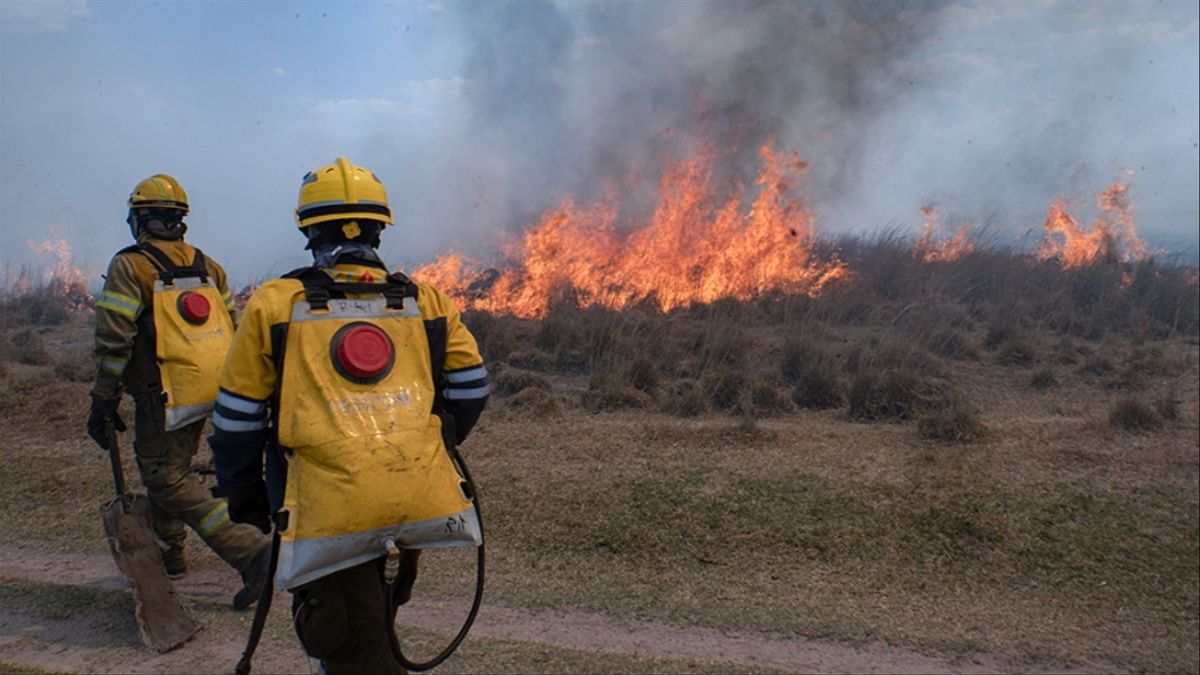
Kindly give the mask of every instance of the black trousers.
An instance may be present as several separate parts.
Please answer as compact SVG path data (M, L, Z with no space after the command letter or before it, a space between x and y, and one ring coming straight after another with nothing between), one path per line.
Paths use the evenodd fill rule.
M386 614L383 573L383 557L323 577L293 590L293 614L296 632L307 653L321 660L325 672L331 675L360 673L397 675L407 672L393 656L388 641L388 631L392 630L392 616ZM402 549L399 575L393 591L393 607L398 607L409 600L416 576L419 551Z

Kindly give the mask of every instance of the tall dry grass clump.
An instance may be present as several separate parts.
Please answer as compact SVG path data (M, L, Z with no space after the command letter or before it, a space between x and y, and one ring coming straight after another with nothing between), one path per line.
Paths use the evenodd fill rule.
M981 241L961 258L930 264L912 255L909 241L890 232L874 238L845 239L817 244L816 256L837 256L854 273L815 297L772 294L750 301L725 300L660 313L650 301L622 311L573 305L571 289L562 289L544 319L532 320L474 312L464 315L489 362L504 363L531 374L588 377L587 391L577 400L592 410L636 408L689 417L714 412L768 416L799 410L843 409L857 420L911 420L945 410L964 393L954 390L946 372L976 359L1002 368L1027 369L1030 387L1046 389L1074 376L1102 388L1134 392L1143 386L1147 375L1171 371L1151 347L1126 356L1111 348L1111 340L1131 342L1196 336L1200 330L1196 268L1153 261L1132 265L1111 262L1071 269ZM948 413L966 429L968 407Z

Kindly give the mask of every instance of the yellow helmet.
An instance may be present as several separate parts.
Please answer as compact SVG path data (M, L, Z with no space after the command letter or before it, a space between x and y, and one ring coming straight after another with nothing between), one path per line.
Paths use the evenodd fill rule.
M302 229L321 223L336 220L356 219L373 220L388 224L393 222L384 186L375 175L365 168L353 165L344 157L339 157L334 162L305 175L300 190L298 205L295 213L298 225Z
M128 204L130 208L144 207L167 208L182 210L186 214L189 209L188 201L186 193L178 181L171 176L164 174L157 174L139 182L129 197Z

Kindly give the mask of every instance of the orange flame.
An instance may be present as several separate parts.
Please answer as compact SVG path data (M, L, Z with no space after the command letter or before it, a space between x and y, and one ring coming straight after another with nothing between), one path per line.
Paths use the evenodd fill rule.
M1145 243L1137 236L1136 227L1128 194L1131 184L1116 182L1095 196L1100 213L1090 225L1082 226L1067 210L1067 201L1061 197L1050 206L1045 223L1046 235L1038 251L1040 259L1058 259L1065 268L1077 267L1109 261L1128 262L1142 260L1145 256Z
M23 268L15 277L5 269L3 282L0 286L3 290L2 296L11 299L18 299L34 293L44 292L64 298L75 309L79 310L94 307L95 302L93 296L87 291L87 274L81 269L73 264L73 253L69 242L62 236L60 226L51 226L50 231L51 239L40 243L27 239L27 245L40 258L50 257L53 261L51 265L43 269L41 283L37 284L30 278L34 275Z
M934 232L942 226L945 217L936 210L936 204L931 203L921 207L923 222L922 232L913 249L914 254L921 256L923 262L953 261L974 250L974 244L968 241L968 226L964 225L960 227L955 237L949 240L934 241Z
M711 143L705 143L689 156L669 164L660 179L657 205L645 224L622 234L617 228L620 200L615 196L580 209L570 198L548 211L505 252L511 263L489 271L455 253L413 271L413 277L446 291L462 308L542 318L555 298L565 294L581 307L598 305L619 310L646 301L663 311L726 298L745 300L773 291L814 295L831 282L849 275L841 260L819 261L812 256L813 214L803 199L794 193L807 166L795 152L775 151L770 141L759 150L758 190L747 211L738 195L719 200L712 176L717 153Z

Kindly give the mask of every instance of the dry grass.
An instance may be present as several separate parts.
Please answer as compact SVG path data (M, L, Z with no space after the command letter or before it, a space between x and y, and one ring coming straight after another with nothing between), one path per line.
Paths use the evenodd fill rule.
M640 308L623 313L558 307L545 322L467 315L496 374L497 395L464 449L479 484L489 531L489 601L523 607L580 610L698 625L960 651L977 650L1067 664L1106 662L1141 670L1200 671L1200 487L1200 439L1196 291L1185 270L1146 265L1123 287L1120 268L1065 271L986 249L959 263L923 267L879 244L859 242L842 250L860 272L857 281L817 298L777 298L692 308L661 316ZM87 384L56 378L53 366L8 362L0 372L0 431L11 441L0 448L0 461L12 471L0 494L3 542L63 550L104 550L96 509L110 491L103 457L83 435ZM813 369L845 397L826 409L804 406ZM42 335L48 347L86 344L87 325L68 322ZM1153 428L1125 422L1129 400ZM654 662L614 663L611 669L667 668Z

